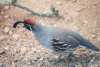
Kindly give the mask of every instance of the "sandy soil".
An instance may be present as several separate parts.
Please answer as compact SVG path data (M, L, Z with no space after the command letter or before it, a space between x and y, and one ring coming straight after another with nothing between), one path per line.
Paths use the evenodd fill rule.
M55 55L45 48L39 43L31 32L21 27L19 27L16 29L15 29L12 27L15 21L24 19L28 14L29 16L29 12L27 12L19 8L11 6L11 9L10 9L5 12L4 13L4 20L0 20L0 67L66 67L66 63L54 64L50 61L59 57ZM69 29L80 32L80 34L81 34L91 41L95 46L100 47L100 9L99 9L100 7L99 2L100 4L100 0L27 0L18 0L18 4L25 6L31 9L36 12L41 13L46 13L50 12L51 5L52 6L57 7L55 8L59 10L60 15L64 17L63 19L53 18L43 17L35 16L37 17L37 21L41 23L41 24L55 26L63 28ZM98 67L94 62L94 65L88 67ZM81 66L75 66L78 67L83 67ZM100 62L100 61L98 62L99 64Z

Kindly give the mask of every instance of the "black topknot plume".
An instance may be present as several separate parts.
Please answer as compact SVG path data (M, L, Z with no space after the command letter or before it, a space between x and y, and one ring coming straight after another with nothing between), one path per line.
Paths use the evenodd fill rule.
M18 21L14 23L13 27L16 28L18 24L23 23L24 25L24 22L20 21Z

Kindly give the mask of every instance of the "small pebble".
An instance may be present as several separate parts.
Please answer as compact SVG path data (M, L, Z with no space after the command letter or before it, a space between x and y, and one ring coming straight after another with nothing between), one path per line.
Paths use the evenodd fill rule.
M62 2L58 1L55 3L58 5L62 5Z
M5 27L4 30L5 33L8 33L10 29L7 27Z
M4 10L8 10L10 7L11 6L4 6Z
M9 15L4 15L5 20L6 19L9 18Z
M13 32L11 31L9 31L9 35L13 35Z
M97 36L94 34L90 36L93 38L95 38Z
M20 36L18 34L14 34L12 37L17 40Z
M0 14L3 15L4 13L4 11L1 11Z
M0 49L0 55L4 54L5 52L5 50L1 48Z

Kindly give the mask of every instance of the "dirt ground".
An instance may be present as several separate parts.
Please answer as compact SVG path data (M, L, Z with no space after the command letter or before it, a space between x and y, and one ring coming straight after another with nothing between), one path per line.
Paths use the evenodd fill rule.
M42 46L41 45L31 32L21 27L19 27L16 29L15 29L12 27L15 21L24 19L28 15L31 13L27 12L26 11L16 7L12 6L11 5L11 9L10 9L4 13L4 17L2 20L0 15L0 67L67 67L65 63L58 64L54 64L50 61L58 57L55 55L48 50ZM29 8L34 11L40 13L46 13L50 12L50 8L53 6L58 10L60 15L64 17L62 18L56 18L42 17L36 16L38 22L47 26L55 26L63 28L70 29L76 31L77 31L92 42L93 44L99 48L100 48L100 8L100 0L18 0L18 4L22 5ZM100 67L95 64L93 65L87 67ZM81 66L75 66L78 67L83 67ZM100 61L98 62L99 64L100 62ZM8 8L7 6L6 8Z

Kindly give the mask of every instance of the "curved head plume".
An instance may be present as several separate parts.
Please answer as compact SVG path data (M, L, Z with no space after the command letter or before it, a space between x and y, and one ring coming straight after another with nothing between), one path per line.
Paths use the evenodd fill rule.
M25 24L21 21L18 21L14 23L13 27L16 28L18 24L22 23Z
M33 29L32 28L32 26L34 26L36 22L36 18L35 17L31 17L33 18L25 19L24 21L20 21L14 22L16 23L12 26L15 28L16 28L18 24L23 23L25 28L29 30Z

